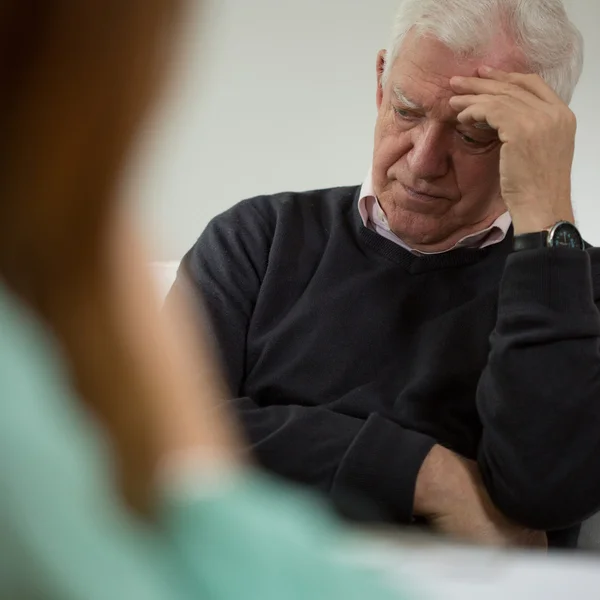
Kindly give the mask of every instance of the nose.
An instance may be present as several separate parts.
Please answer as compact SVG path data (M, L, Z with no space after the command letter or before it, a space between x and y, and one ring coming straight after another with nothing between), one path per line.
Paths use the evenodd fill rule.
M431 122L415 128L411 132L412 147L407 155L408 166L414 178L429 181L433 181L446 175L450 167L450 156L448 150L448 142L442 125Z

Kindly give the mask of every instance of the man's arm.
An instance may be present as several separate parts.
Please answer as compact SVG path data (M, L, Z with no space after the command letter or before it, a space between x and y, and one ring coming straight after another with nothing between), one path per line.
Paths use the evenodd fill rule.
M293 405L259 406L251 398L234 398L233 404L259 461L270 470L291 480L308 485L330 496L334 504L345 513L349 511L359 518L362 505L368 510L365 516L370 518L373 511L377 517L409 523L414 513L413 502L416 479L424 459L435 444L434 440L422 434L404 429L398 425L373 413L365 420L334 412L322 407Z
M550 530L569 526L586 518L600 507L600 388L600 312L595 303L600 297L597 273L592 275L589 254L580 249L542 249L521 251L509 257L500 289L497 326L491 341L491 352L478 389L478 407L484 430L479 455L480 469L494 501L507 515L527 525ZM457 95L449 100L462 124L484 123L497 131L501 145L499 171L502 197L512 217L515 234L541 232L563 220L574 222L571 200L571 175L576 129L576 116L539 75L510 73L484 66L478 69L479 77L451 78L451 85Z
M473 543L503 547L520 546L547 548L548 542L545 532L524 527L507 518L493 503L482 480L478 466L474 461L465 459L436 444L426 458L417 478L414 505L416 514L426 517L429 524L436 530L452 537Z
M600 508L600 405L600 312L594 300L600 298L600 284L594 286L589 252L566 249L540 249L518 252L509 257L501 284L497 325L491 340L491 354L478 388L478 407L483 425L483 435L479 455L479 466L492 498L505 514L528 526L549 530L567 527L581 521ZM596 265L600 264L598 250L593 250Z

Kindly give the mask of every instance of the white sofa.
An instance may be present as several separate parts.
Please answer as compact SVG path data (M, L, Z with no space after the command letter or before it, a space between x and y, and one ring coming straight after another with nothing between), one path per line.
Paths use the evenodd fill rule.
M179 263L178 261L170 261L168 262L154 262L151 266L153 276L157 285L161 300L163 302L175 279Z

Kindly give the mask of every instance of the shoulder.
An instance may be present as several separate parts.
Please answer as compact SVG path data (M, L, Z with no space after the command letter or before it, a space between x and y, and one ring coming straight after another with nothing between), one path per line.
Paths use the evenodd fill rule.
M273 232L278 225L283 225L288 218L325 218L333 219L336 215L345 212L357 196L360 186L347 186L299 192L288 191L270 195L261 195L241 201L212 220L208 227L216 227L247 224L269 230Z
M24 306L0 283L0 372L0 380L2 384L3 417L0 421L0 449L5 444L19 445L22 440L38 439L40 445L51 430L51 422L59 416L76 411L76 406L61 355L60 347L38 320L35 315ZM7 456L5 452L0 452L0 463ZM27 436L24 431L37 432L33 437Z
M62 360L60 346L45 329L33 313L20 303L0 282L0 380L2 384L3 417L0 421L0 487L9 482L15 490L22 486L39 484L41 492L45 478L37 479L51 463L55 465L62 463L59 472L67 478L69 456L78 455L81 462L85 454L96 450L95 428L77 402Z
M4 389L21 384L31 384L39 378L54 373L57 366L54 349L50 341L49 336L37 320L0 281L0 330L2 334L0 338L0 374Z
M274 239L291 235L296 236L303 231L314 231L318 228L327 231L331 229L332 223L344 217L357 198L360 186L348 186L300 192L286 192L270 195L263 195L243 200L211 220L191 251L200 255L209 255L213 260L216 254L234 255L239 252L266 257Z
M295 252L297 248L305 245L307 236L323 241L334 227L335 222L341 220L348 214L359 193L360 186L349 186L301 192L284 192L272 195L263 195L243 200L211 220L197 241L183 259L182 264L185 274L193 280L200 280L211 273L222 278L224 273L232 274L241 270L246 275L252 270L260 280L263 276L274 248L279 249L280 253ZM248 265L252 267L249 272Z

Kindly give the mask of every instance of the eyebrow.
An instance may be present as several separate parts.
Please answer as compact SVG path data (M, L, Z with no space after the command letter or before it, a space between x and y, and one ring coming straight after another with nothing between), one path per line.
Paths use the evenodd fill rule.
M393 89L394 94L400 103L401 102L404 106L410 109L415 110L421 110L424 108L413 101L407 98L400 88L398 86L394 86Z

